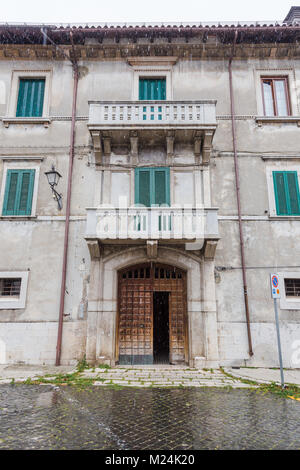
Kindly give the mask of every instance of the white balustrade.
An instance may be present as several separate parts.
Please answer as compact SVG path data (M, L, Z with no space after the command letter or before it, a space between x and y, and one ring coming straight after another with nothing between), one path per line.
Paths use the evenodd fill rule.
M103 126L131 126L140 125L144 126L155 125L185 125L189 126L197 124L210 125L216 125L216 100L203 100L201 101L140 101L118 102L100 102L93 101L89 102L89 125L94 126L100 125Z
M104 240L109 239L120 240L155 239L186 240L203 239L209 237L218 237L218 231L217 208L202 209L169 207L156 207L148 208L144 207L120 208L99 207L99 208L87 208L87 219L86 238L95 238Z

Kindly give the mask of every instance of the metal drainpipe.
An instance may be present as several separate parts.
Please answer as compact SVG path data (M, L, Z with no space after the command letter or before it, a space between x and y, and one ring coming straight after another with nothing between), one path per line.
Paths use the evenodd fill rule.
M66 278L68 254L69 228L72 182L72 177L74 154L75 130L76 108L77 99L78 81L79 75L78 70L78 66L75 55L72 61L73 71L73 91L72 114L70 144L69 159L68 182L66 208L66 218L64 238L63 264L62 269L62 275L60 295L60 301L59 320L56 353L56 366L60 365L61 356L62 338L63 322L65 298ZM72 36L72 32L70 32L71 41L73 46ZM73 50L74 52L74 45Z
M242 273L243 281L244 299L246 319L247 327L248 339L249 355L253 356L252 342L250 324L249 306L248 299L247 279L246 272L245 263L244 244L244 240L242 222L241 214L240 191L240 185L239 170L236 145L236 136L235 113L234 99L232 79L232 62L234 54L236 41L237 37L237 31L236 29L234 38L232 55L229 60L229 64L228 69L229 73L230 95L232 130L233 150L234 156L235 178L238 215L239 230Z

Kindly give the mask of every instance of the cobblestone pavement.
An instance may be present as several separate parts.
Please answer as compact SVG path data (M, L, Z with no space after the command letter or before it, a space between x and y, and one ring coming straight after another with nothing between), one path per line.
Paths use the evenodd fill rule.
M120 367L109 369L104 369L98 368L93 371L89 370L84 371L80 376L95 379L94 385L101 386L112 385L116 385L134 387L142 387L144 388L151 387L216 387L249 388L249 385L243 383L237 378L232 378L225 375L222 371L217 369L205 370L192 369L188 368L169 366L146 366L136 367Z
M127 388L119 390L93 386L80 390L74 386L66 387L56 387L52 385L1 385L0 390L0 449L85 449L128 450L149 449L153 450L236 449L300 449L300 403L270 394L259 393L255 390L243 390L219 388L198 388L170 389L166 388L142 389Z
M10 383L12 379L16 381L21 381L38 376L42 376L46 374L52 374L54 375L59 373L64 374L73 372L77 368L74 366L54 366L46 365L48 366L38 365L10 364L6 364L4 365L0 365L0 385L6 383Z
M101 368L87 369L78 374L78 378L92 379L95 386L117 385L127 387L139 387L143 388L152 387L217 387L249 388L249 385L242 383L239 378L228 377L219 369L192 369L187 367L177 366L135 366L131 367ZM11 383L11 380L24 382L28 378L35 379L41 376L50 381L54 379L56 374L61 373L75 373L76 369L58 369L53 368L41 369L36 369L28 367L17 371L13 369L7 368L5 377L3 374L0 380L0 385L4 383Z
M267 383L274 382L278 384L282 383L281 382L280 377L280 368L273 369L267 368L251 368L243 367L237 368L225 368L225 371L238 378L255 381L259 383ZM300 369L284 369L284 379L286 384L293 384L300 385Z

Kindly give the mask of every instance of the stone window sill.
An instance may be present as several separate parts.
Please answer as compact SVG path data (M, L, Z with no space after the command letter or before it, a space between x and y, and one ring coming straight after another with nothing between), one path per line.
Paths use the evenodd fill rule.
M281 215L269 215L269 219L272 220L295 220L299 221L300 217L300 214L299 216L295 216Z
M298 127L300 127L300 116L271 116L273 117L267 116L258 116L254 119L260 128L263 124L297 124Z
M24 221L29 220L33 220L37 219L37 216L35 215L30 215L26 216L22 215L1 215L0 217L0 221L3 220Z
M45 126L43 127L48 127L52 120L48 117L7 117L2 119L2 121L5 127L9 127L9 125L14 124L42 124Z

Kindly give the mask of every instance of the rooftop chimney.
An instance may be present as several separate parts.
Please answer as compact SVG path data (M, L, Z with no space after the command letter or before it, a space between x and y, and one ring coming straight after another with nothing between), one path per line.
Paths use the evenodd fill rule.
M296 23L300 23L300 6L292 6L288 14L284 20L284 23L288 23L291 24Z

